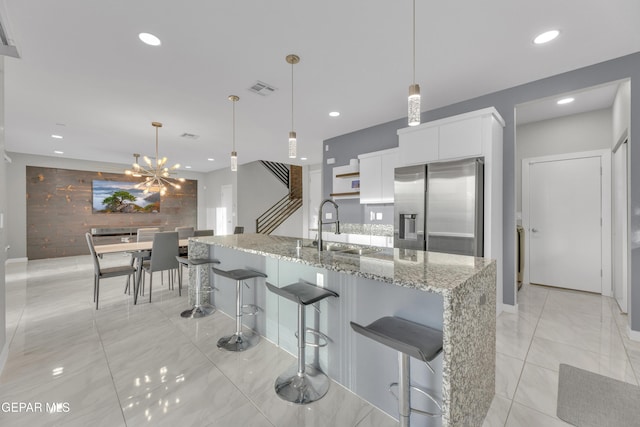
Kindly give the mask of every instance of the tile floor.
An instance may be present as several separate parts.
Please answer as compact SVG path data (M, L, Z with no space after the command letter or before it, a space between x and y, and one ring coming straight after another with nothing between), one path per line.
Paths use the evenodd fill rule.
M640 378L640 343L629 340L626 332L627 316L620 313L616 302L611 298L580 292L530 285L522 288L518 294L519 307L518 314L502 313L497 320L496 395L483 427L505 426L509 427L570 426L556 417L556 410L559 364L564 363L637 385Z
M264 339L254 350L238 354L219 351L215 344L218 337L234 329L233 320L219 312L205 319L185 320L178 315L186 306L186 298L156 284L151 305L144 298L134 307L130 297L123 294L123 278L104 280L101 285L100 310L96 311L92 302L92 265L89 257L70 257L62 259L31 261L27 264L8 264L6 277L7 337L10 342L9 356L0 379L0 402L68 402L68 411L59 413L33 412L11 413L0 411L0 426L136 426L140 425L281 426L337 426L382 427L398 425L394 420L335 383L325 398L313 404L303 407L283 402L273 392L273 381L278 374L296 360ZM544 426L567 425L555 417L558 363L566 363L636 384L640 373L640 344L626 338L626 316L620 314L613 299L528 285L519 292L519 314L502 313L497 321L496 396L483 426ZM117 264L127 260L118 255L105 258L106 263Z

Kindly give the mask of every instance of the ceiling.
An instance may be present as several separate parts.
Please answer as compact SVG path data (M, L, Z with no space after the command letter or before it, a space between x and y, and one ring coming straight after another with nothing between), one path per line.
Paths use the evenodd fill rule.
M620 82L613 82L593 87L585 88L579 91L562 93L555 96L541 99L517 105L516 108L516 124L521 125L566 116L578 114L612 107L615 99ZM570 98L574 99L571 103L558 104L558 101Z
M327 0L321 2L245 0L231 1L192 0L185 2L162 0L117 0L94 2L83 0L0 0L0 12L7 31L22 58L5 58L5 134L7 151L53 156L53 150L64 151L63 157L125 164L133 161L133 153L154 154L154 121L160 121L160 155L202 172L228 167L232 141L232 103L226 99L231 93L241 97L236 106L236 143L240 164L260 159L287 162L287 139L291 126L291 67L284 58L293 52L302 58L295 68L295 126L298 136L298 164L322 162L322 140L406 116L406 98L411 80L411 1ZM640 2L633 0L590 1L578 0L541 0L534 2L506 0L430 2L416 0L416 82L421 85L423 111L640 51ZM560 29L561 37L546 45L534 45L531 41L536 34L552 28ZM258 96L247 89L259 80L277 88L270 96ZM163 41L160 47L147 46L137 39L140 32L153 33ZM180 138L183 133L199 135L197 139ZM329 111L340 111L340 117L329 117ZM52 139L51 134L60 134L64 139Z

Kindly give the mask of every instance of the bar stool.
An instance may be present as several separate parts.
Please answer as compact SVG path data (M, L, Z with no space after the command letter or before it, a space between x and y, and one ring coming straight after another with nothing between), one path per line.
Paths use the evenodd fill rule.
M354 322L350 322L352 329L356 332L399 351L399 382L390 384L389 391L397 398L399 405L400 427L408 427L410 423L410 416L412 412L431 417L438 417L442 415L442 407L435 397L426 391L410 384L410 356L423 361L431 372L435 372L429 363L443 350L443 336L441 331L397 317L383 317L365 327ZM433 413L412 408L410 401L410 392L412 388L430 399L439 409L441 413ZM397 386L399 390L399 397L394 394L392 389Z
M306 327L305 309L307 305L314 304L329 296L340 297L337 293L328 289L318 287L301 279L299 282L279 288L267 282L266 284L269 290L298 304L298 330L296 334L298 341L298 364L288 369L277 378L275 384L275 390L278 396L284 400L299 404L306 404L319 400L327 393L329 386L329 379L322 371L310 365L305 365L305 349L306 345L305 334L308 332L324 340L324 343L307 343L313 347L323 347L328 344L329 338L319 331Z
M243 315L256 315L259 309L256 305L250 304L243 304L243 291L242 287L243 281L254 278L261 277L268 277L263 273L247 269L238 269L226 271L213 267L214 273L231 279L236 281L236 331L231 335L225 336L219 339L217 343L217 347L228 351L243 351L257 344L260 335L254 333L246 334L242 332L242 319ZM245 311L248 307L251 311Z
M198 318L205 317L211 314L215 311L215 306L209 303L201 303L201 292L211 292L211 286L204 286L201 281L199 266L213 264L218 264L221 262L216 259L189 259L178 255L176 258L180 264L180 267L185 266L189 267L194 266L196 270L195 302L193 308L181 312L181 317L186 318ZM179 277L180 281L179 288L182 288L182 272L180 272Z

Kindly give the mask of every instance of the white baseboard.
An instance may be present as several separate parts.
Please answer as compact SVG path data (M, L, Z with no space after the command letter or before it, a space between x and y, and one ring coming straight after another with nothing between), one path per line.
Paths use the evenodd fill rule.
M516 314L518 313L518 304L513 305L507 304L502 304L503 310L504 311L509 313Z
M637 341L640 342L640 331L631 330L629 325L627 325L627 334L629 338L633 341Z
M22 258L10 258L5 261L5 266L6 264L19 263L26 263L28 260L27 256Z

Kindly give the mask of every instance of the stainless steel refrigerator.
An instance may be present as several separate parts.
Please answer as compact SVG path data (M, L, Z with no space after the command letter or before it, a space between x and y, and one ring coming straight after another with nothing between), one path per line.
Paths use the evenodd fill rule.
M484 167L482 158L476 158L456 161L395 168L395 190L394 247L400 248L478 256L483 257Z

